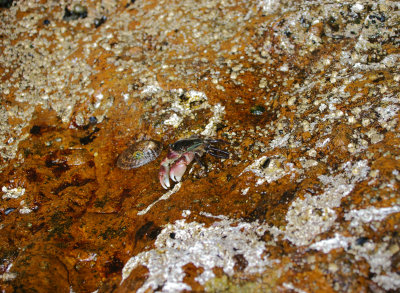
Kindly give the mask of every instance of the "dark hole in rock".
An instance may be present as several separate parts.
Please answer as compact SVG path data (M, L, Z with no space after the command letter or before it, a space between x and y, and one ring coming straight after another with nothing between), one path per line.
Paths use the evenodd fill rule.
M105 271L106 277L107 277L112 274L121 272L124 265L123 263L118 257L114 256L110 260L105 263Z
M248 262L244 256L243 254L237 254L233 256L235 262L234 269L238 271L242 271L248 266Z
M368 241L368 238L366 237L358 237L360 238L356 239L356 244L362 246Z
M41 127L37 125L34 125L30 130L30 134L36 135L40 135L41 133Z

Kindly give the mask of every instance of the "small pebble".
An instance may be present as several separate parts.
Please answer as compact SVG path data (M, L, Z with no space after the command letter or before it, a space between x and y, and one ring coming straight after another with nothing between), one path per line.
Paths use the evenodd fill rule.
M6 210L5 208L4 214L7 215L14 211L16 209L14 208L7 208Z
M101 25L106 21L107 17L103 16L99 17L101 18L97 18L94 20L94 24L96 28L100 26Z
M77 14L78 15L83 18L87 16L87 7L83 6L79 4L75 4L77 5L74 5L73 9L73 13Z
M95 116L91 116L89 119L89 123L92 124L96 124L98 120L97 119Z
M257 116L262 115L265 111L265 107L261 105L258 105L251 107L250 111L252 115L256 115Z
M88 14L87 9L88 8L79 4L75 4L72 10L72 11L65 7L64 12L63 20L67 21L76 20L80 18L86 18Z

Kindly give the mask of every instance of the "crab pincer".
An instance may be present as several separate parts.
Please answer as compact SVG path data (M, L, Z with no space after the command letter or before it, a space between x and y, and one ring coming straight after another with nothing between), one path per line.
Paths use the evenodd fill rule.
M159 174L159 179L162 186L167 190L170 186L170 177L173 181L177 182L181 181L182 177L185 172L188 165L195 159L200 162L200 158L204 153L208 153L213 156L225 159L229 158L229 152L218 148L214 145L222 143L228 143L225 141L220 139L202 138L195 136L193 136L188 138L179 140L170 145L167 156L161 163Z

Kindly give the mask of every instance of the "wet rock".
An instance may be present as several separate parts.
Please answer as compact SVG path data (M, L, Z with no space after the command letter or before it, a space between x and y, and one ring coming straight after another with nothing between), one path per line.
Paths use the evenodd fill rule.
M5 292L22 291L77 292L196 291L264 292L275 291L322 291L327 292L398 291L399 247L398 236L400 160L399 141L398 5L394 1L362 3L291 1L96 1L53 7L50 1L4 1L0 23L2 29L0 65L1 84L0 121L0 249L2 288ZM164 146L193 135L209 136L229 141L231 157L222 160L207 156L207 172L196 163L188 167L183 181L166 192L158 181L159 164L155 162L134 170L123 171L115 165L123 143L135 136L139 142L157 136Z
M27 292L41 291L54 292L69 292L68 271L68 266L63 258L59 256L45 253L41 254L21 254L17 259L13 268L13 270L19 272L19 276L23 276L23 278L16 277L15 288L19 288L19 290ZM54 279L55 277L57 281L55 283Z

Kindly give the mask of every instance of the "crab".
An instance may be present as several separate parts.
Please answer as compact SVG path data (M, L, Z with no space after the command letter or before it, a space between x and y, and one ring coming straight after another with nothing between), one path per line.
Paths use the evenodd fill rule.
M218 148L214 145L222 143L227 144L227 142L221 139L203 138L196 136L191 137L179 140L169 146L167 157L161 162L159 173L159 179L162 186L167 190L170 186L170 177L173 181L177 182L181 181L182 177L185 172L188 165L195 159L200 165L204 167L203 163L199 159L205 152L215 157L226 159L229 158L229 152Z

